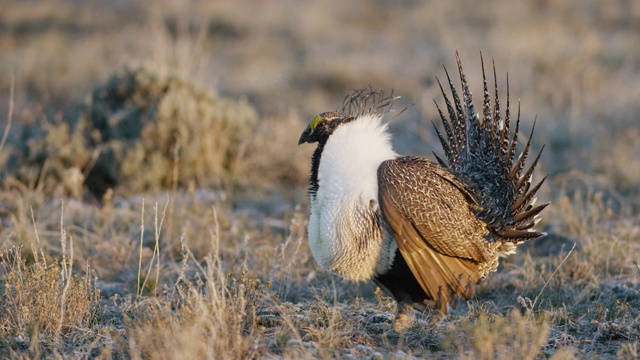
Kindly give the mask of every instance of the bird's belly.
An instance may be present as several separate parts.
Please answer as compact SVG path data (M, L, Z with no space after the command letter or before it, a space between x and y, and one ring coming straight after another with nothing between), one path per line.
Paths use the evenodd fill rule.
M346 279L353 281L362 281L371 279L377 275L384 273L391 268L397 246L394 239L387 232L380 221L366 208L355 206L345 207L343 203L340 208L318 209L312 209L309 225L309 237L311 250L314 258L323 269L333 272Z

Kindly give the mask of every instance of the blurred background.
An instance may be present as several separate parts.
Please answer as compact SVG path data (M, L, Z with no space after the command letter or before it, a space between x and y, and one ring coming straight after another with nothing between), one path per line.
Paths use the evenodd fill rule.
M633 1L394 1L263 1L162 1L151 4L141 1L1 1L0 28L0 129L6 128L13 82L13 119L5 149L0 156L5 179L11 173L22 182L54 189L72 167L82 174L81 180L99 182L88 187L99 197L109 188L128 183L127 192L161 188L172 184L176 153L193 169L225 161L224 170L192 172L179 168L178 183L203 187L229 183L247 183L247 178L259 177L260 185L305 185L311 147L296 147L296 140L309 118L318 113L336 109L350 90L366 87L387 89L402 97L400 107L411 107L391 123L396 147L402 153L427 154L439 149L430 121L438 119L433 100L441 100L435 77L445 78L444 65L455 75L455 52L460 54L474 94L481 94L480 52L488 69L494 60L501 93L504 97L508 72L512 106L521 103L524 133L528 133L536 116L538 121L535 145L548 144L542 160L543 171L554 175L570 173L581 179L586 172L596 182L631 191L639 175L640 68L640 3ZM229 101L231 110L198 109L195 113L171 107L165 116L170 123L186 124L187 131L171 127L171 135L150 135L145 124L159 120L167 88L194 87L199 95L177 95L176 102L185 102L184 97L210 96ZM133 176L140 169L101 169L101 162L149 162L148 157L160 151L166 159L147 166L157 179L167 172L170 179L136 181ZM205 144L194 157L217 151L221 154L202 165L183 152L196 133L210 143L225 137L242 146L223 144L212 150ZM137 152L137 160L126 158L116 148L132 149L132 143L113 145L121 137L138 140L151 137L154 143ZM196 127L203 111L221 112L212 122L243 123L215 130ZM116 122L133 128L117 132L109 130ZM183 136L183 143L171 138L178 132L192 132ZM54 175L57 166L67 169ZM176 79L183 85L169 85ZM162 90L147 89L155 84Z

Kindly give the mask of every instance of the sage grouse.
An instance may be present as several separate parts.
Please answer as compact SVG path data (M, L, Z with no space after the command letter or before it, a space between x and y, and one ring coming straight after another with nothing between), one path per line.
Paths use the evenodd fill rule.
M448 120L438 106L444 132L436 131L446 157L446 161L436 155L437 163L419 157L398 155L393 151L383 115L390 110L394 97L385 97L382 92L356 91L346 98L340 112L326 112L314 117L299 138L299 143L319 143L313 155L309 190L311 206L308 234L313 256L321 267L352 281L372 280L398 302L399 315L411 308L422 310L431 305L446 315L447 306L455 307L457 296L468 301L474 294L474 286L489 273L497 269L499 258L514 253L516 245L545 234L532 228L539 222L538 214L549 204L535 206L535 195L544 179L531 188L532 175L540 154L525 171L525 162L530 150L531 136L516 159L520 112L519 108L512 136L508 81L506 110L501 112L494 64L495 93L493 102L488 89L483 63L484 97L481 120L474 107L471 94L459 58L456 54L461 84L462 100L445 69L453 101L452 103L439 82L449 116Z

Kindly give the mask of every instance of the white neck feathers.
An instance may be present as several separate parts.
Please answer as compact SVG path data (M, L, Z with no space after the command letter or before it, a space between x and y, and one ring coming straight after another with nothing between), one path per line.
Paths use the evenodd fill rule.
M342 194L348 194L352 195L363 192L377 196L377 169L383 161L397 157L392 148L390 136L387 131L388 125L382 122L381 116L368 114L338 127L329 138L324 148L319 167L319 181L320 189L324 188L323 193Z

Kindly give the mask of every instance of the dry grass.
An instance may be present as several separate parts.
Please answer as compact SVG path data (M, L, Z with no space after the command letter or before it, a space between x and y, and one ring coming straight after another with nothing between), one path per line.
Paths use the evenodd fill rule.
M506 314L493 315L485 313L481 307L477 312L471 312L469 317L460 322L459 329L451 341L456 350L462 354L461 358L476 359L514 359L534 359L539 355L541 350L546 343L550 330L549 325L544 316L532 316L522 315L518 309L514 309Z
M10 336L26 336L27 332L37 329L48 335L53 335L62 331L69 332L75 327L88 327L92 319L95 306L99 297L99 291L94 290L90 274L80 278L74 275L65 278L60 274L67 272L59 264L55 263L48 267L44 262L36 262L27 267L18 250L14 249L9 252L2 261L6 273L5 296L5 306L2 314L7 323L3 326L9 330L4 333Z
M72 239L68 239L63 227L60 232L60 242L63 252L62 260L48 260L42 248L34 244L30 255L34 257L27 266L27 260L22 257L22 249L13 247L0 253L0 264L4 273L3 282L3 302L0 306L0 316L3 320L0 326L1 347L10 350L6 353L16 355L25 350L33 356L48 354L53 349L71 349L74 343L83 344L89 342L88 337L100 311L100 292L95 285L95 273L87 266L82 277L73 272L74 257Z
M637 41L640 7L629 1L423 2L252 2L252 12L234 2L165 2L151 9L140 4L101 2L81 5L63 0L39 3L3 2L0 18L0 110L0 182L0 358L332 358L355 359L457 358L607 358L638 359L640 330L640 163L637 159L640 63ZM478 286L478 296L443 318L431 313L414 313L408 331L397 334L390 329L396 305L371 284L350 284L320 270L311 257L306 237L307 202L305 190L311 149L294 146L307 117L336 108L348 90L367 86L393 88L411 108L391 123L396 147L403 153L430 154L437 141L426 121L436 118L432 99L440 99L434 76L442 77L441 64L453 68L455 49L460 52L474 93L480 93L479 52L495 60L502 94L508 70L512 102L521 97L524 132L538 115L535 148L548 144L539 166L550 175L540 197L551 203L541 224L550 236L525 246ZM97 149L90 141L98 128L88 118L87 109L99 104L114 132L135 108L151 126L140 131L144 135L125 144L120 137L122 183L99 202L82 186ZM147 69L165 84L181 83L170 91L139 87L118 108L109 98L108 78L122 69ZM219 100L245 110L236 112L211 104ZM227 127L240 117L248 120L246 126ZM223 120L203 129L203 118ZM103 141L100 148L117 145Z
M413 313L413 323L404 334L393 333L390 325L396 308L392 301L366 285L354 286L320 271L311 258L305 236L305 212L282 204L282 210L256 215L253 204L230 206L230 200L217 198L214 210L204 198L183 194L169 201L160 197L158 201L117 199L110 210L72 202L56 209L44 204L34 208L36 226L25 216L26 225L17 223L2 234L6 247L13 243L36 244L40 238L43 251L61 257L59 212L70 222L63 227L74 240L74 261L79 272L90 262L99 277L95 283L103 295L98 308L89 287L78 286L79 301L67 296L68 304L91 304L95 308L88 327L85 319L70 317L64 321L75 321L59 342L47 341L45 325L35 327L39 336L34 339L33 330L21 336L5 336L3 344L8 354L71 354L72 345L80 345L86 356L112 356L161 358L185 355L196 357L238 356L248 358L279 355L288 358L319 358L388 356L445 357L453 355L472 358L554 356L558 358L630 354L640 335L640 295L638 291L637 248L637 226L624 217L609 219L602 217L588 220L608 225L607 234L623 233L616 246L624 246L625 254L596 241L599 233L578 238L573 232L579 228L570 211L595 214L601 203L597 196L568 202L566 221L561 218L552 238L543 241L554 247L566 237L579 241L574 250L532 248L506 262L505 268L482 283L476 300L462 304L447 319L428 313ZM48 293L60 302L60 266L49 272L42 271L42 254L26 251L33 264L16 268L23 274L38 273L41 289L59 289ZM14 257L3 257L6 304L12 304L10 284L16 283ZM22 325L5 324L6 334L16 334ZM26 240L18 242L11 233L20 229ZM39 302L28 302L29 312L37 311ZM92 284L86 276L78 284Z

